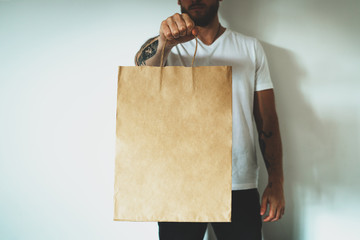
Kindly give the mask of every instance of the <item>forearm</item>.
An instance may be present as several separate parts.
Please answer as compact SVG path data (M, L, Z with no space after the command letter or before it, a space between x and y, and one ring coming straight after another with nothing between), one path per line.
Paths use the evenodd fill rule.
M135 64L138 66L160 66L161 60L162 49L163 49L165 42L159 40L159 37L154 37L156 38L149 39L141 48L138 52L135 57ZM171 47L165 47L164 50L164 63L162 64L165 64L166 59L171 50Z
M268 174L269 184L279 183L282 184L284 180L283 174L282 157L282 147L278 121L277 116L272 116L265 124L264 121L258 129L259 135L259 141L260 147L263 157L267 170Z

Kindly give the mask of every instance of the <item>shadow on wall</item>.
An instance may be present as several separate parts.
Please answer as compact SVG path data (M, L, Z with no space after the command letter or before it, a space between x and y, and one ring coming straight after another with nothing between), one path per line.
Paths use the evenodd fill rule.
M306 79L306 72L296 61L296 55L290 50L275 46L264 42L259 39L262 43L266 53L275 90L276 102L280 125L283 144L284 159L286 210L285 216L277 223L263 223L263 238L267 240L302 240L307 226L306 220L309 216L305 213L306 205L332 200L331 191L326 191L321 187L329 173L324 173L324 161L329 160L328 164L334 164L326 169L333 173L331 181L335 181L340 177L336 175L336 163L332 158L335 147L336 132L335 123L329 122L317 116L309 101L305 97L301 90L302 85ZM246 1L228 0L221 3L220 16L229 28L235 31L258 38L266 32L262 10L259 1ZM259 182L259 191L261 195L267 181L267 173L262 163ZM204 239L209 240L216 240L213 230L209 227ZM276 19L272 19L271 24L276 24ZM328 138L325 142L324 136ZM262 158L258 157L261 162Z
M314 205L320 205L323 203L331 203L335 196L335 190L326 188L331 181L336 184L329 184L335 186L341 180L337 170L341 163L337 162L333 156L336 155L336 143L338 134L336 122L317 115L309 100L305 98L304 94L301 89L306 77L306 73L302 67L296 62L296 55L290 51L262 42L264 48L268 59L276 96L276 104L279 118L282 140L284 160L286 209L285 217L276 223L263 223L263 230L264 239L269 240L281 239L292 240L297 240L306 239L306 233L309 232L309 217L317 217L309 214L308 209ZM261 168L259 180L259 187L262 191L267 183L267 174L265 168Z

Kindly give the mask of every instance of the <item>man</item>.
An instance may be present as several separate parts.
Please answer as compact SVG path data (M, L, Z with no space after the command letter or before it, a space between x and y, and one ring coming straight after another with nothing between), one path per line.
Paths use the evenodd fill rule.
M161 48L165 49L165 64L173 66L190 66L195 48L195 36L197 36L199 44L194 66L209 65L231 65L233 69L232 83L233 93L233 115L232 184L232 223L212 223L213 228L219 240L230 239L245 239L254 240L261 239L262 215L264 222L273 222L278 220L284 215L285 203L283 189L282 151L280 134L275 106L273 87L270 77L266 58L259 42L255 39L224 28L220 23L218 17L219 0L178 0L182 14L177 13L162 22L160 28L160 35L147 41L137 54L135 58L136 65L160 66ZM207 223L185 223L159 222L159 236L161 240L168 239L175 239L188 240L203 239ZM256 124L260 146L268 174L268 184L262 196L261 207L257 185L258 169L255 152L255 138L253 129L253 118ZM264 216L268 209L268 215Z

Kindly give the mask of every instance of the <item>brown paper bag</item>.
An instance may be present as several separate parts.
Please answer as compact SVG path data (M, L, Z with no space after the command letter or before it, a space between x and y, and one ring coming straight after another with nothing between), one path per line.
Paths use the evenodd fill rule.
M168 67L136 66L136 67L119 67L117 110L116 136L115 186L114 203L114 220L121 221L162 221L185 222L230 222L231 216L232 110L232 75L230 66L176 67Z

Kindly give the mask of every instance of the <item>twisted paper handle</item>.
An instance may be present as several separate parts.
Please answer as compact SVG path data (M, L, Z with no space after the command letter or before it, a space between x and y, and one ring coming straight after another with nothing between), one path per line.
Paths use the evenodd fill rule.
M162 48L161 59L160 63L160 67L163 67L164 61L163 63L164 59L165 48L167 41L166 39L165 43ZM197 54L198 41L197 37L195 37L196 43L196 45L194 55L192 61L191 66L192 68L195 60L196 52Z

